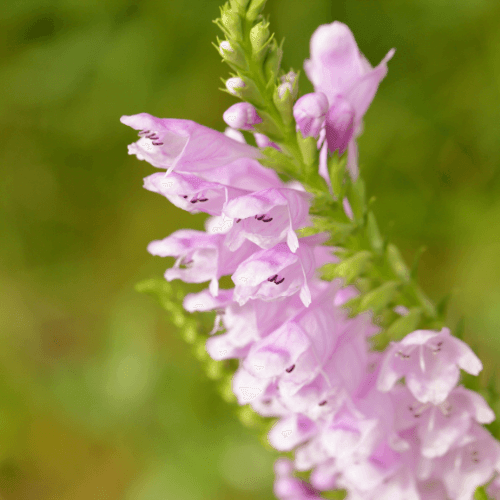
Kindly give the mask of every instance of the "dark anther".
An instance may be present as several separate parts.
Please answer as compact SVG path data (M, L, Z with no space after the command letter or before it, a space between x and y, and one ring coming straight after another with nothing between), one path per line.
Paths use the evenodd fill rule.
M241 221L242 219L236 219L236 223L242 222Z
M197 202L198 201L200 201L198 199L194 198L189 201L193 204Z
M270 219L262 219L262 222L269 222L273 220L273 218L268 218Z
M437 344L438 348L439 346L440 348L443 343L443 341L441 341Z
M140 131L139 134L140 135L150 134L149 133L151 132L148 130L142 130L144 131Z
M157 146L162 145L165 143L159 142L152 142L152 144Z
M204 202L208 201L208 198L204 198L202 199L198 199L199 202Z
M273 282L275 281L278 276L277 274L267 279L268 281Z
M295 367L295 364L292 365L292 366L286 369L286 371L287 373L291 373Z
M186 199L189 197L186 195L180 195L184 198Z
M278 285L283 282L285 278L284 277L279 281L274 280L276 281L274 281L276 285Z
M328 402L325 400L321 402L320 401L319 406L323 406Z
M158 138L155 133L151 134L144 136L149 139L158 139Z
M262 220L265 216L265 214L259 217L257 215L254 217L258 220Z

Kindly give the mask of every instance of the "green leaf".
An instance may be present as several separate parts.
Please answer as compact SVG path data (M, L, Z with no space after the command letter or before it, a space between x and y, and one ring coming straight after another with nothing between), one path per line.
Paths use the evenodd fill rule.
M416 279L417 271L421 256L426 249L428 249L424 246L421 246L417 251L414 257L410 272L410 279L415 281Z
M344 154L340 159L336 151L328 160L328 166L332 190L335 196L340 200L343 189L346 166L347 160Z
M369 310L373 311L374 315L378 314L382 309L388 306L394 299L400 287L400 283L395 281L389 281L375 289L362 296L357 313Z
M474 500L489 500L489 497L486 492L484 488L485 487L480 487L478 488L477 488L474 494Z
M405 282L408 282L410 279L410 272L399 250L396 246L392 244L388 244L386 254L388 262L391 268L395 275Z
M418 326L422 318L423 311L421 307L416 307L410 309L408 314L399 318L388 328L386 332L390 340L399 341L408 334L418 329Z
M279 151L272 147L268 147L261 150L265 157L258 158L258 160L264 167L272 168L278 172L291 175L296 172L298 168L296 164L292 162L290 158Z
M368 251L361 251L351 257L334 264L330 263L323 266L320 270L323 279L330 281L336 278L343 278L347 284L352 283L364 270L367 263L372 257L372 253Z
M365 192L365 186L363 180L359 177L356 182L353 183L352 180L348 181L347 190L347 198L351 207L355 219L358 224L362 223L366 211Z
M384 243L382 238L374 215L372 211L369 210L367 218L367 233L370 244L372 248L377 254L381 254L383 250L383 245Z

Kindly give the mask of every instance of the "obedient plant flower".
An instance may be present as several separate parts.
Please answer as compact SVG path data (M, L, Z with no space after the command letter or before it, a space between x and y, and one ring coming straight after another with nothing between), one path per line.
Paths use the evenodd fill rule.
M406 385L415 397L422 403L430 402L437 405L445 401L452 389L459 382L460 368L476 376L481 370L483 365L470 348L462 341L450 335L450 329L444 328L439 332L427 330L418 330L408 335L400 342L394 343L388 348L379 377L378 386L380 391L389 391L400 378L405 377Z
M299 247L299 243L295 230L310 224L310 220L308 215L310 194L287 188L272 188L263 191L259 191L234 197L226 202L223 211L226 216L235 219L235 223L225 242L230 250L235 250L247 239L255 243L262 248L269 249L285 239L291 251L295 253Z
M266 437L275 450L296 452L294 460L280 459L275 464L275 495L281 500L321 500L321 491L346 488L350 500L471 500L475 490L500 472L500 444L480 425L493 422L495 415L482 395L458 385L461 369L477 376L482 364L466 343L452 336L448 327L439 331L418 329L423 304L409 304L398 294L403 282L409 286L405 265L394 246L385 244L364 199L363 184L352 182L358 177L356 137L362 132L362 121L394 52L393 48L374 69L362 55L349 28L338 21L318 27L311 39L311 57L303 65L315 91L298 99L298 74L280 72L282 52L260 14L265 0L232 0L222 8L218 23L227 38L216 47L235 72L225 83L229 93L246 101L232 105L222 117L229 126L223 134L188 120L156 118L146 113L121 117L122 122L139 131L140 139L129 146L129 153L167 171L146 176L143 186L190 213L209 213L204 232L184 229L149 244L148 251L154 255L177 258L164 277L169 281L179 279L191 284L209 282L208 290L186 295L183 305L187 312L215 311L215 320L204 347L213 360L237 359L239 365L230 383L239 405L248 405L258 415L277 419ZM389 334L402 325L409 334L380 352L370 350L369 339L378 333ZM332 281L320 280L318 269L335 263ZM488 488L488 494L500 499L500 481L496 477ZM347 151L348 176L344 176L344 163L328 156ZM235 288L219 290L219 278L230 275ZM386 258L393 273L389 279L374 255ZM310 484L293 476L293 470L310 471ZM240 130L253 132L258 147L249 146ZM395 316L399 315L388 330L377 325ZM286 182L265 165L271 165L291 180ZM362 254L366 265L352 266ZM348 261L332 253L347 251ZM354 317L345 310L346 305L358 312Z
M234 298L241 305L250 299L272 300L280 297L293 295L298 292L303 303L307 306L311 303L311 293L307 283L314 275L316 268L329 261L334 261L336 257L325 258L324 252L314 250L316 246L327 240L328 234L324 234L301 238L299 247L294 254L286 243L280 243L270 249L266 249L256 252L240 264L232 276L235 287Z
M140 139L128 147L129 154L135 154L139 160L145 160L158 168L164 168L169 172L175 169L186 172L198 172L228 164L240 158L257 158L261 155L257 149L245 144L239 143L221 133L188 120L176 119L162 119L156 118L146 113L141 113L136 115L121 117L121 122L139 131Z
M304 63L305 72L314 86L315 92L321 92L328 98L329 108L326 121L326 145L330 151L340 150L340 155L348 147L348 167L354 179L358 176L356 136L361 132L362 119L374 97L380 82L385 76L387 72L387 62L393 57L395 50L391 49L378 66L373 68L359 50L353 35L349 28L345 24L335 21L330 24L321 26L313 33L310 46L311 58Z
M241 245L237 251L231 252L223 245L224 235L215 234L211 235L204 232L192 230L180 230L163 239L151 242L148 246L148 251L153 255L164 257L170 256L177 258L173 268L168 269L165 274L165 278L169 281L176 279L181 279L186 282L193 283L202 283L210 280L210 290L213 295L218 295L218 280L223 276L232 274L242 260L255 252L256 246L248 241Z

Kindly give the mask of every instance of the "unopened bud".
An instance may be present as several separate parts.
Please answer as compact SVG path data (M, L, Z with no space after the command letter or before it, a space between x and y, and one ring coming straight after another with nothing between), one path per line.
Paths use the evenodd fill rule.
M328 109L328 100L324 93L318 92L304 95L296 101L293 109L293 113L296 123L296 130L301 132L303 137L318 137L321 129L323 127Z
M221 8L221 12L220 25L218 21L216 22L226 34L226 35L232 39L238 40L242 40L243 36L242 28L241 23L241 19L236 10L230 8L227 4Z
M240 67L245 67L246 65L244 57L239 50L235 50L229 41L222 41L219 46L219 51L223 58L228 62Z
M240 96L242 91L246 86L245 82L240 78L238 77L232 77L234 78L229 78L226 82L226 87L228 91L232 94L236 96Z
M343 154L347 148L349 142L353 136L354 126L354 119L355 113L353 108L349 102L339 95L337 97L328 111L325 122L326 137L329 153L339 150L339 155Z
M282 48L278 47L277 43L274 38L270 45L270 49L265 60L264 66L265 74L267 81L271 80L274 82L277 77L281 63L283 53Z
M269 23L260 22L256 25L250 30L250 39L254 55L260 52L266 45L269 39L270 33L268 27Z
M246 17L249 21L254 21L259 15L263 9L267 0L251 0L247 10ZM239 0L244 2L246 0Z
M262 120L257 113L255 107L250 104L245 102L241 102L233 105L224 112L223 117L224 121L231 127L235 129L252 130L254 125L262 122Z

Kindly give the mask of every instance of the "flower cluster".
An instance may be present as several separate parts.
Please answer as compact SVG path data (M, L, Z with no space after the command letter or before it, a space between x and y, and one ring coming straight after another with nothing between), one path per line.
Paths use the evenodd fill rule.
M140 140L129 146L129 152L165 171L144 178L144 187L165 196L173 205L193 213L202 212L209 214L204 231L181 229L162 240L151 242L147 249L154 255L176 257L175 265L164 274L167 280L179 279L191 283L210 282L207 290L186 296L183 307L188 311L217 311L217 317L205 349L214 360L234 358L239 360L232 387L240 405L249 405L261 416L278 418L267 439L275 449L285 452L295 450L295 462L281 458L276 464L275 495L282 500L318 499L322 490L347 489L351 500L405 500L472 499L475 489L489 481L500 468L500 444L480 425L494 421L495 415L480 395L459 385L460 368L476 376L483 366L467 344L451 335L449 329L414 331L399 342L392 342L385 352L370 352L368 338L379 332L369 311L351 318L342 306L360 292L339 279L329 282L320 280L316 270L324 264L339 262L335 249L324 245L330 235L324 233L298 238L296 231L311 224L309 209L312 196L297 182L284 183L273 170L260 165L261 150L247 144L239 129L254 132L258 146L280 148L255 128L263 121L250 103L237 103L223 114L229 127L224 134L187 120L155 118L146 113L122 117L121 122L139 131ZM339 21L318 28L311 39L311 56L304 68L316 91L298 99L292 109L297 129L304 137L314 137L321 152L319 172L327 181L326 157L335 151L348 154L348 169L353 179L358 176L356 138L361 131L363 117L386 73L393 50L374 69L360 53L350 29ZM295 74L283 75L278 93L295 93ZM292 476L293 470L312 471L309 484ZM246 85L235 77L226 82L233 94ZM219 290L219 279L230 275L235 287ZM237 55L229 42L222 42L220 50L227 57ZM489 493L500 499L498 481L490 485ZM348 204L345 212L353 218ZM396 308L404 316L405 308Z

